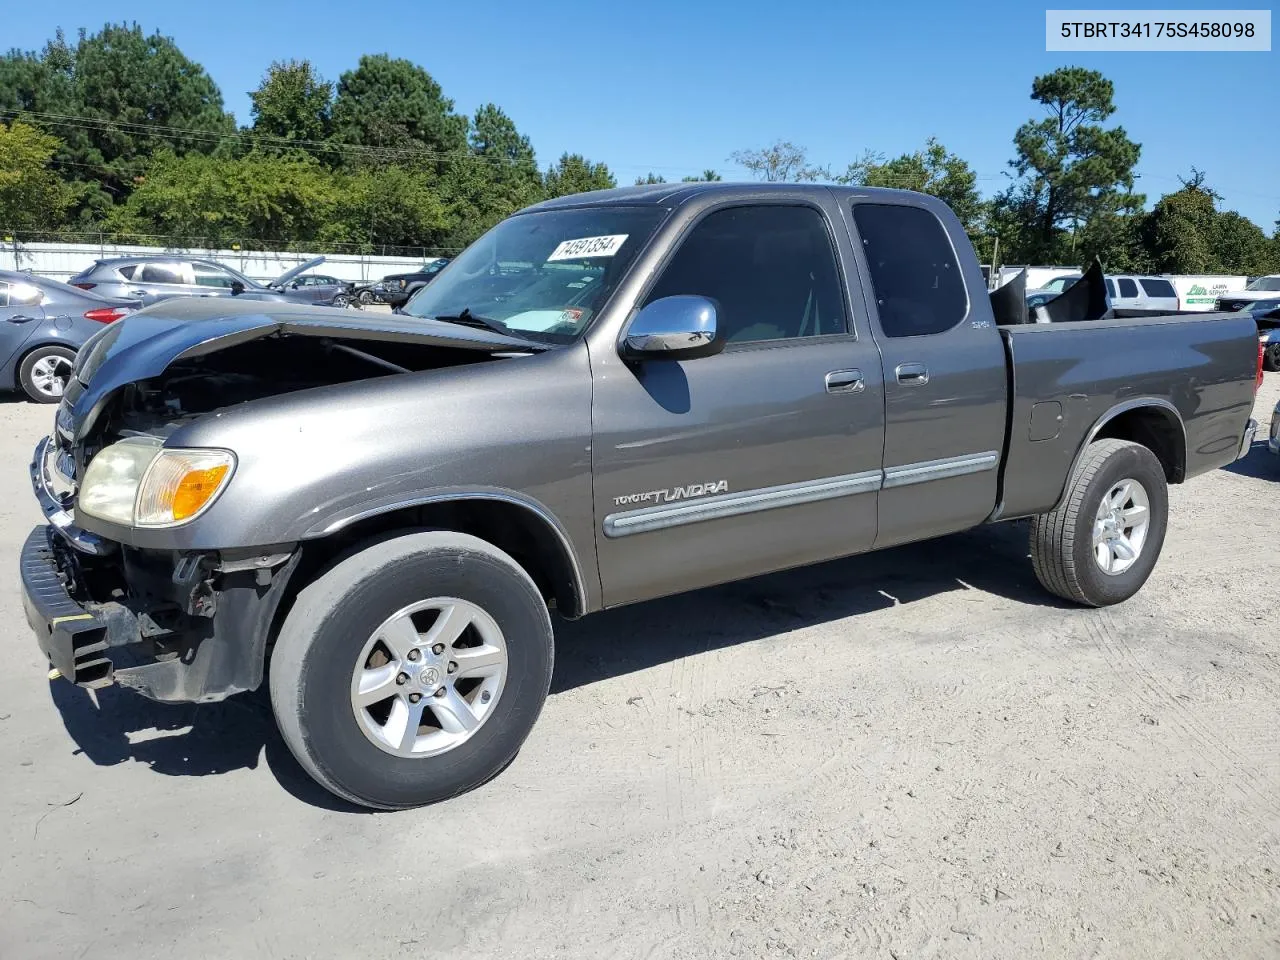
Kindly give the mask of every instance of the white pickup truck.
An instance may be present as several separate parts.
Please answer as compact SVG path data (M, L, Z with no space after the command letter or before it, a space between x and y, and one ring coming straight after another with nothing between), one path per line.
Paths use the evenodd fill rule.
M1257 278L1243 290L1218 296L1214 308L1214 312L1235 312L1244 308L1247 304L1260 300L1280 297L1280 273Z

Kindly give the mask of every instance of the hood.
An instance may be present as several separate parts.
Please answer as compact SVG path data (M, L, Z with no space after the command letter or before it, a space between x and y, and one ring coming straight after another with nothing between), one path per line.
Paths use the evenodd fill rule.
M325 262L326 258L322 255L305 262L287 271L272 281L268 286L275 288L282 287L295 277Z
M285 303L244 302L227 298L187 298L157 303L112 324L91 338L80 350L74 369L77 382L66 396L72 409L59 412L59 425L81 439L110 395L127 384L160 376L171 363L217 352L245 342L273 335L412 343L492 353L544 351L546 346L488 331L433 320L386 314L370 316L361 312Z
M1280 298L1280 292L1274 291L1255 291L1241 290L1218 295L1216 299L1220 301L1234 301L1253 302L1261 300L1271 300Z

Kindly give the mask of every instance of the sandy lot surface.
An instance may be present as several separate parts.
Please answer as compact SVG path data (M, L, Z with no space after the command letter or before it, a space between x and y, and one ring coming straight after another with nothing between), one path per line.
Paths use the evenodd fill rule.
M286 753L262 697L197 708L159 706L111 688L95 698L62 682L51 684L22 617L14 565L20 541L39 517L24 476L29 449L51 423L51 410L11 401L0 406L0 552L10 569L0 588L0 956L8 958L572 957L1183 958L1280 956L1280 579L1280 465L1260 444L1240 464L1172 490L1172 522L1163 557L1145 591L1119 608L1093 612L1059 606L1036 586L1022 528L1013 524L560 624L554 693L522 755L492 784L448 804L394 815L349 811L315 788ZM1265 425L1280 388L1270 374L1255 413Z

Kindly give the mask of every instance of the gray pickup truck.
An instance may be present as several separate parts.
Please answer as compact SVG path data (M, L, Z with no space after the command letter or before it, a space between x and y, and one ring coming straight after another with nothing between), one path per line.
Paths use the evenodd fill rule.
M904 192L812 185L650 185L542 202L500 223L450 264L400 315L379 317L296 305L209 299L162 302L108 327L82 350L50 436L36 448L30 477L48 522L32 532L20 555L27 617L56 673L83 687L119 683L160 701L210 701L259 687L265 679L284 740L307 771L333 794L378 809L402 808L450 797L493 777L516 753L544 705L553 668L552 608L567 617L1012 519L1029 518L1033 568L1048 592L1088 606L1119 603L1144 585L1162 548L1168 515L1167 487L1235 460L1251 443L1259 338L1248 315L1201 315L1001 325L960 222L939 200Z

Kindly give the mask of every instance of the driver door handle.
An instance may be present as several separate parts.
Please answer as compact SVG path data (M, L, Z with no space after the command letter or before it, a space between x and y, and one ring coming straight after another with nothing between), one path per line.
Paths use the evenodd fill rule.
M827 392L832 394L855 393L861 393L865 388L863 376L859 369L834 370L825 375L825 387Z
M923 386L929 382L929 374L927 368L923 363L914 362L900 363L895 369L896 379L899 384L905 386Z

